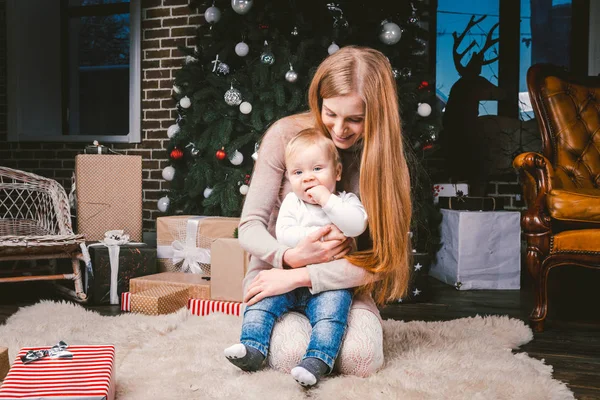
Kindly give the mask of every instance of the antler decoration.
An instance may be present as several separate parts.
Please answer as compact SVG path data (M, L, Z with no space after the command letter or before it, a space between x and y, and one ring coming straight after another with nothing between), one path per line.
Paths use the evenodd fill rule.
M499 25L499 23L494 24L493 26L487 34L485 43L479 51L474 53L471 59L467 64L467 66L462 65L462 58L477 44L475 40L473 40L464 51L460 52L457 50L464 39L466 34L475 26L484 20L488 16L484 15L477 19L474 14L470 19L466 27L460 35L456 31L452 34L454 39L453 50L453 58L456 70L461 77L467 75L471 71L473 67L481 68L481 66L490 64L498 60L498 56L491 58L493 59L484 60L485 52L495 45L499 40L498 38L492 39L493 32ZM467 68L468 66L472 68Z

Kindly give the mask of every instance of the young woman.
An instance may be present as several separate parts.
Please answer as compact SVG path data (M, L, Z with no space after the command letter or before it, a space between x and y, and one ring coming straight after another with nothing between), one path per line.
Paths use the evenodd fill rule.
M289 292L300 287L308 287L313 295L325 291L356 287L345 336L336 366L341 373L366 376L371 374L383 365L383 341L380 315L373 297L380 304L403 295L407 288L410 251L409 235L411 210L409 173L403 150L396 86L389 62L383 54L373 49L350 46L341 49L323 61L316 72L309 90L310 112L282 118L268 130L262 140L249 191L246 197L239 229L240 244L252 255L244 283L245 301L249 306L264 298ZM309 235L292 248L281 244L275 239L275 225L281 202L292 189L285 172L285 149L287 144L299 131L315 126L330 136L341 154L343 167L342 178L338 189L359 195L369 217L367 237L358 238L358 251L346 256L352 245L352 239L347 238L332 224ZM269 362L272 367L288 372L302 359L307 343L297 338L309 336L310 325L295 314L286 314L275 326L270 345Z

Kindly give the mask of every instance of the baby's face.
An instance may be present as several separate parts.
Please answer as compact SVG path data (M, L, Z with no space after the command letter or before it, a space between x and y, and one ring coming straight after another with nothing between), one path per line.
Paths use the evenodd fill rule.
M307 190L318 185L322 185L328 189L331 193L335 193L336 184L341 178L341 166L336 167L334 161L324 148L315 144L299 150L288 158L287 167L288 177L291 183L292 189L296 196L307 203L316 204L306 193Z

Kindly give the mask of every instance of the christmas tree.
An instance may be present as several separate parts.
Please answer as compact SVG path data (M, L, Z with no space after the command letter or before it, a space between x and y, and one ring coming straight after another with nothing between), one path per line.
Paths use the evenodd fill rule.
M187 55L184 66L176 73L173 90L179 116L168 130L171 165L162 172L165 179L172 180L170 191L159 202L159 208L170 213L183 212L187 214L233 216L239 216L248 186L261 137L271 124L283 117L307 110L307 90L314 71L323 59L344 45L360 45L378 49L389 58L398 84L406 152L412 172L414 211L413 246L421 251L436 251L438 215L431 201L431 187L424 168L425 159L439 129L439 119L430 105L434 102L434 84L428 56L428 4L419 0L390 2L381 0L325 2L320 0L285 1L267 0L212 0L208 2L195 1L190 6L204 13L207 23L198 27L196 48L181 48Z

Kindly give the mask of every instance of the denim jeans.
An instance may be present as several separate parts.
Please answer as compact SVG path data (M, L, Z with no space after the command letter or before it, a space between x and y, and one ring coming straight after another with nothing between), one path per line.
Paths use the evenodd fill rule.
M312 327L311 337L304 358L313 357L320 359L328 365L329 369L328 374L332 370L340 349L346 328L348 315L352 300L352 292L348 290L341 290L325 291L313 296L307 288L302 287L285 294L265 298L253 305L246 308L243 321L241 337L241 343L257 349L266 357L268 353L270 339L276 320L289 311L298 311L304 313L308 318Z

